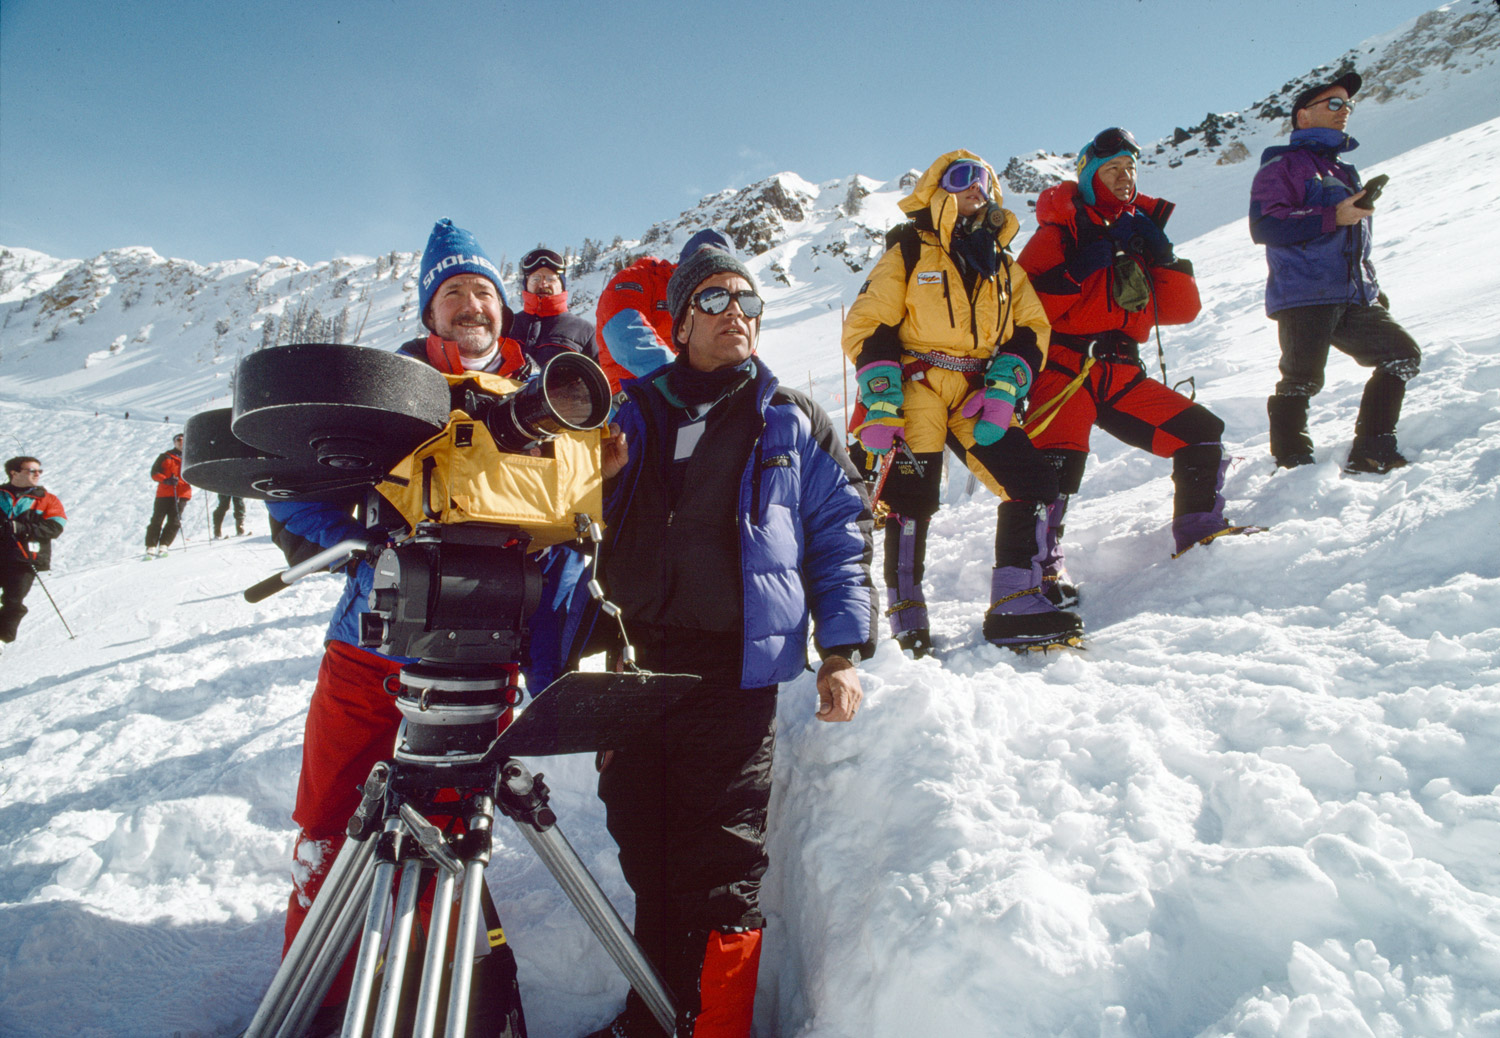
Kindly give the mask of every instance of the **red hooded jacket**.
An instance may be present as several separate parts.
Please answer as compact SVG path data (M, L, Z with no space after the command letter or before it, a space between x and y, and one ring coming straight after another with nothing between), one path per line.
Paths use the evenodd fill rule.
M1115 303L1111 289L1114 275L1111 264L1090 272L1079 281L1067 268L1083 247L1099 239L1108 223L1102 214L1085 204L1074 181L1067 181L1042 191L1035 210L1039 226L1018 257L1044 307L1055 333L1088 337L1117 329L1136 342L1145 342L1155 324L1189 324L1202 308L1190 267L1183 262L1149 268L1154 304L1132 314ZM1174 207L1171 203L1138 194L1123 213L1140 212L1162 226Z

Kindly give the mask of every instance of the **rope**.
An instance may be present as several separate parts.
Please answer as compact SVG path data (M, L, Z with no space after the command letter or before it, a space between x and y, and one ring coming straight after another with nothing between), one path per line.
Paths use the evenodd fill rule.
M990 610L1020 598L1031 595L1039 595L1044 593L1041 587L1037 586L1010 594L999 599L991 603Z
M1031 411L1022 427L1030 439L1034 439L1044 431L1060 412L1061 406L1082 387L1096 361L1090 350L1080 371L1057 396Z

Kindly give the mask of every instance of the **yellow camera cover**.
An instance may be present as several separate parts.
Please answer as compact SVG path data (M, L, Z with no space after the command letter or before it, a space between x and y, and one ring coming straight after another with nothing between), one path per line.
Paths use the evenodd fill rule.
M576 539L575 516L582 513L603 524L603 487L599 430L565 433L550 440L539 457L503 451L497 447L487 428L461 410L453 410L444 430L419 446L393 468L377 487L412 527L423 521L444 523L487 522L520 526L532 536L530 551ZM471 382L484 391L504 398L520 389L524 383L484 373L445 375L451 386Z

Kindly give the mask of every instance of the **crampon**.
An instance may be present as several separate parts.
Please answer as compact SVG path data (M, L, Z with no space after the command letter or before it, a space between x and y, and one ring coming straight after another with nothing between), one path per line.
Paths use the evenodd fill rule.
M1270 527L1249 525L1243 526L1228 526L1196 541L1179 551L1173 553L1172 558L1179 558L1194 546L1201 545L1206 545L1224 536L1241 535L1249 535L1267 531Z

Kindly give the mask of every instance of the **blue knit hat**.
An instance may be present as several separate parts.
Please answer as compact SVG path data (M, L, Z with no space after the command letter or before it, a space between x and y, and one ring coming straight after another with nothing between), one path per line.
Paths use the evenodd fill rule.
M427 324L429 304L439 285L450 277L461 274L476 274L486 277L494 283L503 308L508 308L499 270L484 252L472 233L454 225L451 220L444 218L434 225L422 258L419 285L419 310L423 323Z
M735 251L732 241L724 234L716 229L709 228L696 233L690 238L683 248L679 255L678 264L682 264L700 248L706 245L715 247L733 255Z
M719 273L731 273L741 276L758 292L754 278L746 266L737 258L728 239L717 231L707 229L690 239L689 246L700 238L705 239L697 247L683 250L682 258L670 278L667 287L667 304L673 320L672 328L674 344L678 329L686 317L694 290L704 281Z

